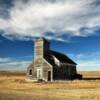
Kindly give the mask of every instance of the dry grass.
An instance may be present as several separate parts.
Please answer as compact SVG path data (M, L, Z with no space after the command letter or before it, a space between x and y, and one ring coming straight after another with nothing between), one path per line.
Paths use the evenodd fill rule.
M79 73L83 75L83 77L87 77L96 78L100 78L100 71L93 71L87 72L89 71L84 71Z
M0 100L100 100L100 80L82 80L66 81L62 81L46 83L38 83L26 82L25 79L25 73L8 73L4 72L0 74ZM84 73L85 77L89 77L91 73L87 72L87 75L86 72ZM96 71L95 74L93 73L94 77L95 75L99 77L99 76Z

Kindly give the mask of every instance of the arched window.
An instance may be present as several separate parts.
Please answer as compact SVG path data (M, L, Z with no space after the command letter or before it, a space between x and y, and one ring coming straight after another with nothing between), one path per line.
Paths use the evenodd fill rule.
M29 70L29 75L32 75L32 69Z

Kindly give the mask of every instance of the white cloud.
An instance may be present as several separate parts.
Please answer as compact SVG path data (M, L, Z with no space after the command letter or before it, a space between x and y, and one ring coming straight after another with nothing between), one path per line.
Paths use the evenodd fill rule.
M100 59L99 61L100 57L100 52L94 52L90 53L86 53L72 54L68 54L70 58L71 57L78 65L77 64L77 68L80 72L80 70L90 71L94 71L92 70L96 71L100 70Z
M26 70L29 65L30 63L31 65L31 61L30 61L26 60L28 61L23 60L19 61L21 60L17 60L10 58L0 58L0 70Z
M2 35L5 36L10 36L14 37L19 38L19 36L23 38L24 37L33 37L40 36L40 33L49 31L54 32L55 36L55 38L53 37L55 39L57 35L62 35L61 33L63 32L72 36L87 36L92 35L97 28L97 26L100 26L100 10L99 12L100 6L95 6L95 4L96 0L57 0L54 2L51 0L28 0L26 4L24 1L25 0L15 0L14 5L9 11L9 13L10 17L8 19L4 19L0 18L0 29L5 31L6 32ZM81 29L85 27L86 28L83 33L82 31L81 33ZM61 40L63 39L58 39ZM70 31L70 35L69 33Z
M100 52L90 52L86 53L82 53L74 54L72 53L66 54L73 59L75 59L77 61L85 60L83 61L90 60L96 60L100 59Z
M12 60L9 58L0 58L0 63L1 63L4 62L2 63L6 62L10 62Z
M78 59L84 58L84 55L80 53L80 55L79 53L76 57L76 59Z
M79 63L77 69L78 67L78 70L93 71L99 71L100 69L100 61L98 60L89 60L85 61L87 60L83 61L85 60L77 62Z

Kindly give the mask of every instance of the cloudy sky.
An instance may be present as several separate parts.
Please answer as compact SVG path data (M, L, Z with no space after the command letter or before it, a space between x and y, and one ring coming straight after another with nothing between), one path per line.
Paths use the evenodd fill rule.
M78 70L89 70L91 71L96 70L100 70L100 0L0 0L0 70L26 70L27 66L31 63L34 56L34 43L33 41L38 37L44 36L46 38L51 42L51 49L64 53L74 60L78 65Z

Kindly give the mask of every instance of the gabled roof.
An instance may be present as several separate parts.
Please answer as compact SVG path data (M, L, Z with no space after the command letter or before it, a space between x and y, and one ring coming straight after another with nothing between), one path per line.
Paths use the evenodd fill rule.
M77 65L76 63L67 56L62 53L61 53L54 51L50 50L51 54L53 55L58 59L60 60L58 61L65 62L66 63L67 61L67 63Z

